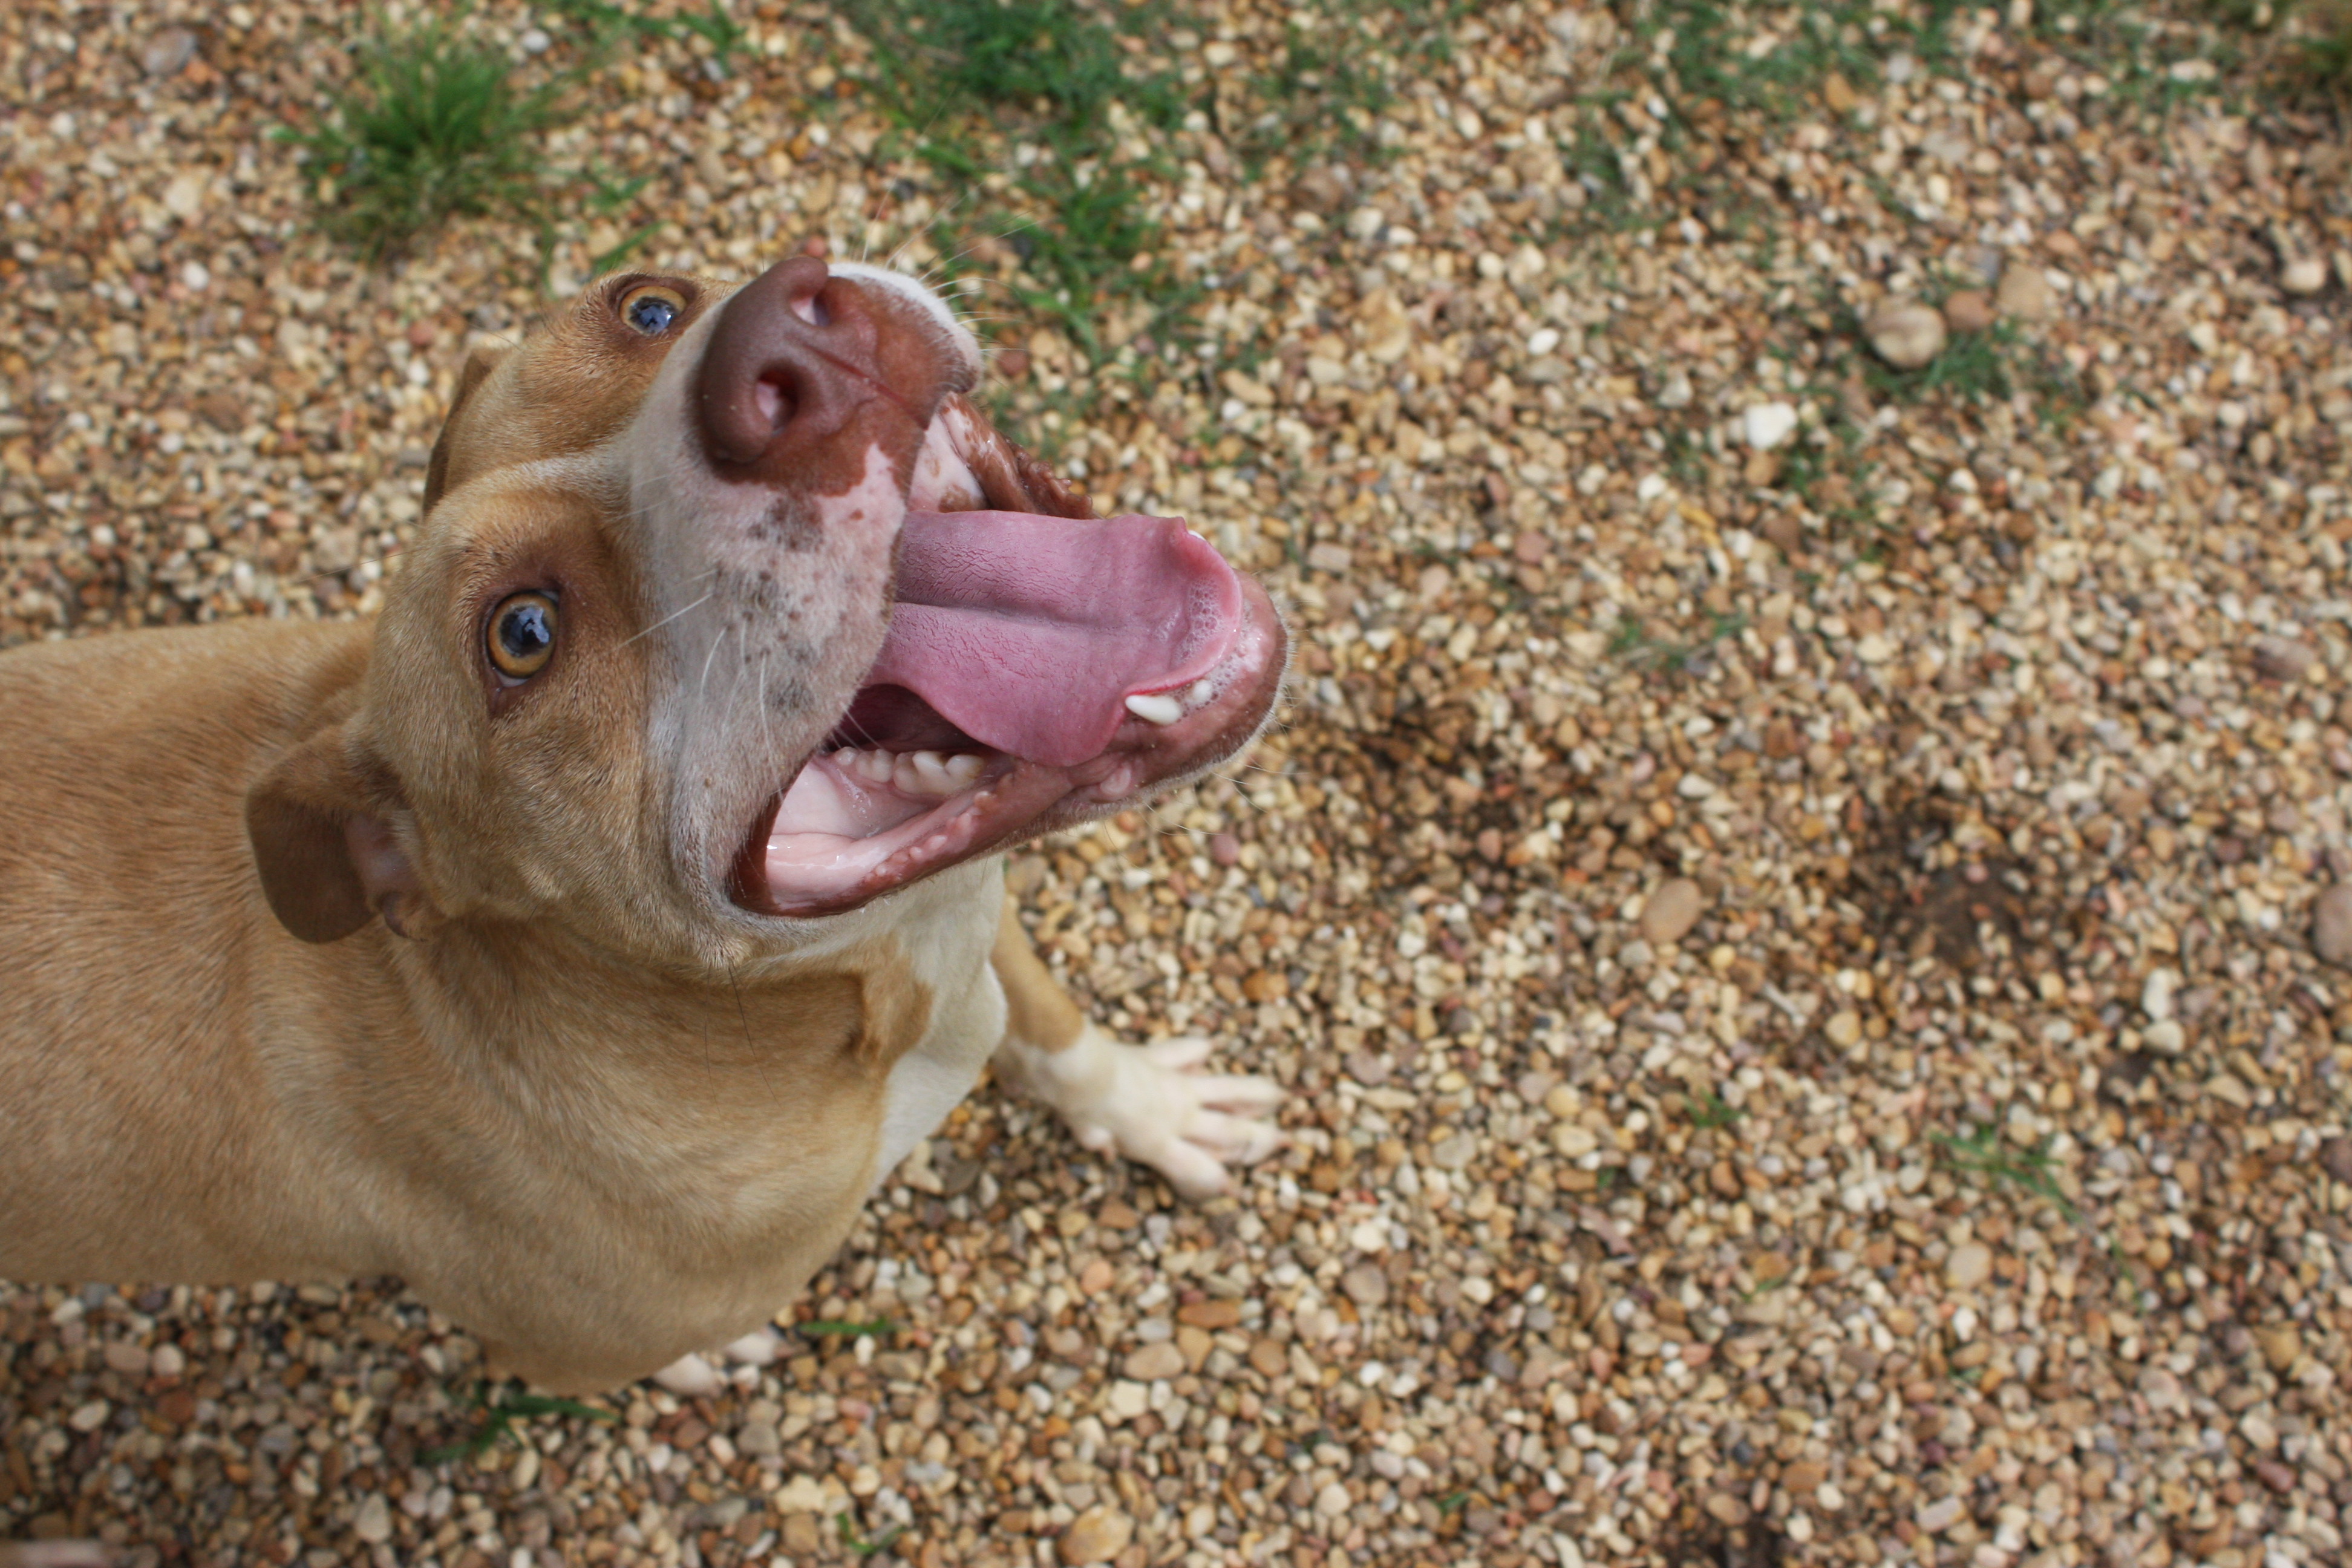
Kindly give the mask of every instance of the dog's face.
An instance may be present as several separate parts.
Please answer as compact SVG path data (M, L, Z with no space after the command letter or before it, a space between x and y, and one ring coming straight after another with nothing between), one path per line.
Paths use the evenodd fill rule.
M791 947L812 918L853 910L960 861L1076 822L1213 765L1246 742L1269 712L1283 673L1285 637L1265 595L1173 520L1105 519L990 426L965 398L981 374L978 345L939 300L903 276L796 258L737 289L681 278L628 275L593 285L567 314L513 349L473 357L432 460L425 526L388 592L357 709L308 742L253 793L248 821L272 907L299 936L334 941L378 913L412 936L444 920L557 923L604 946L704 960Z

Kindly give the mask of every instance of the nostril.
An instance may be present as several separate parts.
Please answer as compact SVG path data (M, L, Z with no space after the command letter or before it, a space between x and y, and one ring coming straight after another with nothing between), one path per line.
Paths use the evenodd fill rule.
M793 416L797 411L800 399L794 387L787 378L772 375L761 378L753 388L755 413L770 432L781 430Z
M831 315L819 296L812 294L793 298L788 307L795 316L813 326L821 328L830 324Z

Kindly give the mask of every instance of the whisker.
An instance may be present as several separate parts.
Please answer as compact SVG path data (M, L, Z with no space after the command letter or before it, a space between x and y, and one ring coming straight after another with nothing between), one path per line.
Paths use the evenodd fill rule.
M614 646L616 649L629 645L658 630L710 600L717 594L715 588L706 592L698 598ZM714 567L703 575L715 574L719 568Z

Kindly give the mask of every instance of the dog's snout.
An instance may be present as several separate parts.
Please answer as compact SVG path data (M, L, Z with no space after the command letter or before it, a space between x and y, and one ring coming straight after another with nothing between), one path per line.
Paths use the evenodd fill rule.
M698 398L703 432L710 454L722 467L773 472L824 451L828 442L851 431L861 413L878 402L893 405L917 431L927 426L942 397L961 388L956 357L941 351L919 312L869 282L834 274L822 260L801 256L780 263L734 294L721 309L698 373Z

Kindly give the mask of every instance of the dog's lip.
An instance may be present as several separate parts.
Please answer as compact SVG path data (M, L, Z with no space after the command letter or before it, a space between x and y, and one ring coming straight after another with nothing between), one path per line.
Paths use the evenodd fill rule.
M970 671L937 662L954 637L899 639L898 664L916 647L913 665L897 668L888 647L836 721L835 737L801 760L750 825L726 879L732 901L751 913L796 918L845 912L958 862L1087 817L1204 768L1235 750L1265 719L1278 692L1287 644L1269 598L1179 520L1129 517L1103 521L971 410L950 407L936 421L926 444L934 470L912 487L929 505L910 511L908 523L938 542L930 578L902 608L995 618L994 630L971 638L1008 672L1022 664L1025 615L1062 623L1080 654L1119 655L1120 671L1108 676L1089 662L1064 692L1031 680L1030 710L975 691ZM984 753L987 766L972 787L903 817L886 808L862 831L839 810L844 779L830 757L863 727L849 719L866 692L898 687L929 712L917 732L956 735L957 750ZM1128 586L1139 616L1100 616L1072 582L1073 558L1098 551L1112 580ZM986 513L984 542L958 539L952 516ZM1083 691L1085 713L1075 719L1036 709ZM901 734L883 749L909 751L933 742ZM959 580L959 570L995 580L995 593ZM1071 531L1097 528L1107 535L1074 548ZM1040 585L1029 577L1030 549L1041 557ZM1026 509L1068 505L1077 517ZM932 707L926 685L956 711Z
M760 915L803 918L841 913L969 858L1085 821L1142 793L1188 778L1235 751L1265 721L1278 690L1287 647L1281 623L1264 590L1242 578L1247 613L1212 698L1168 725L1129 715L1102 751L1067 767L985 750L986 765L978 784L882 830L861 837L792 832L782 810L813 769L831 767L833 752L813 752L754 819L730 869L728 890L738 906Z

